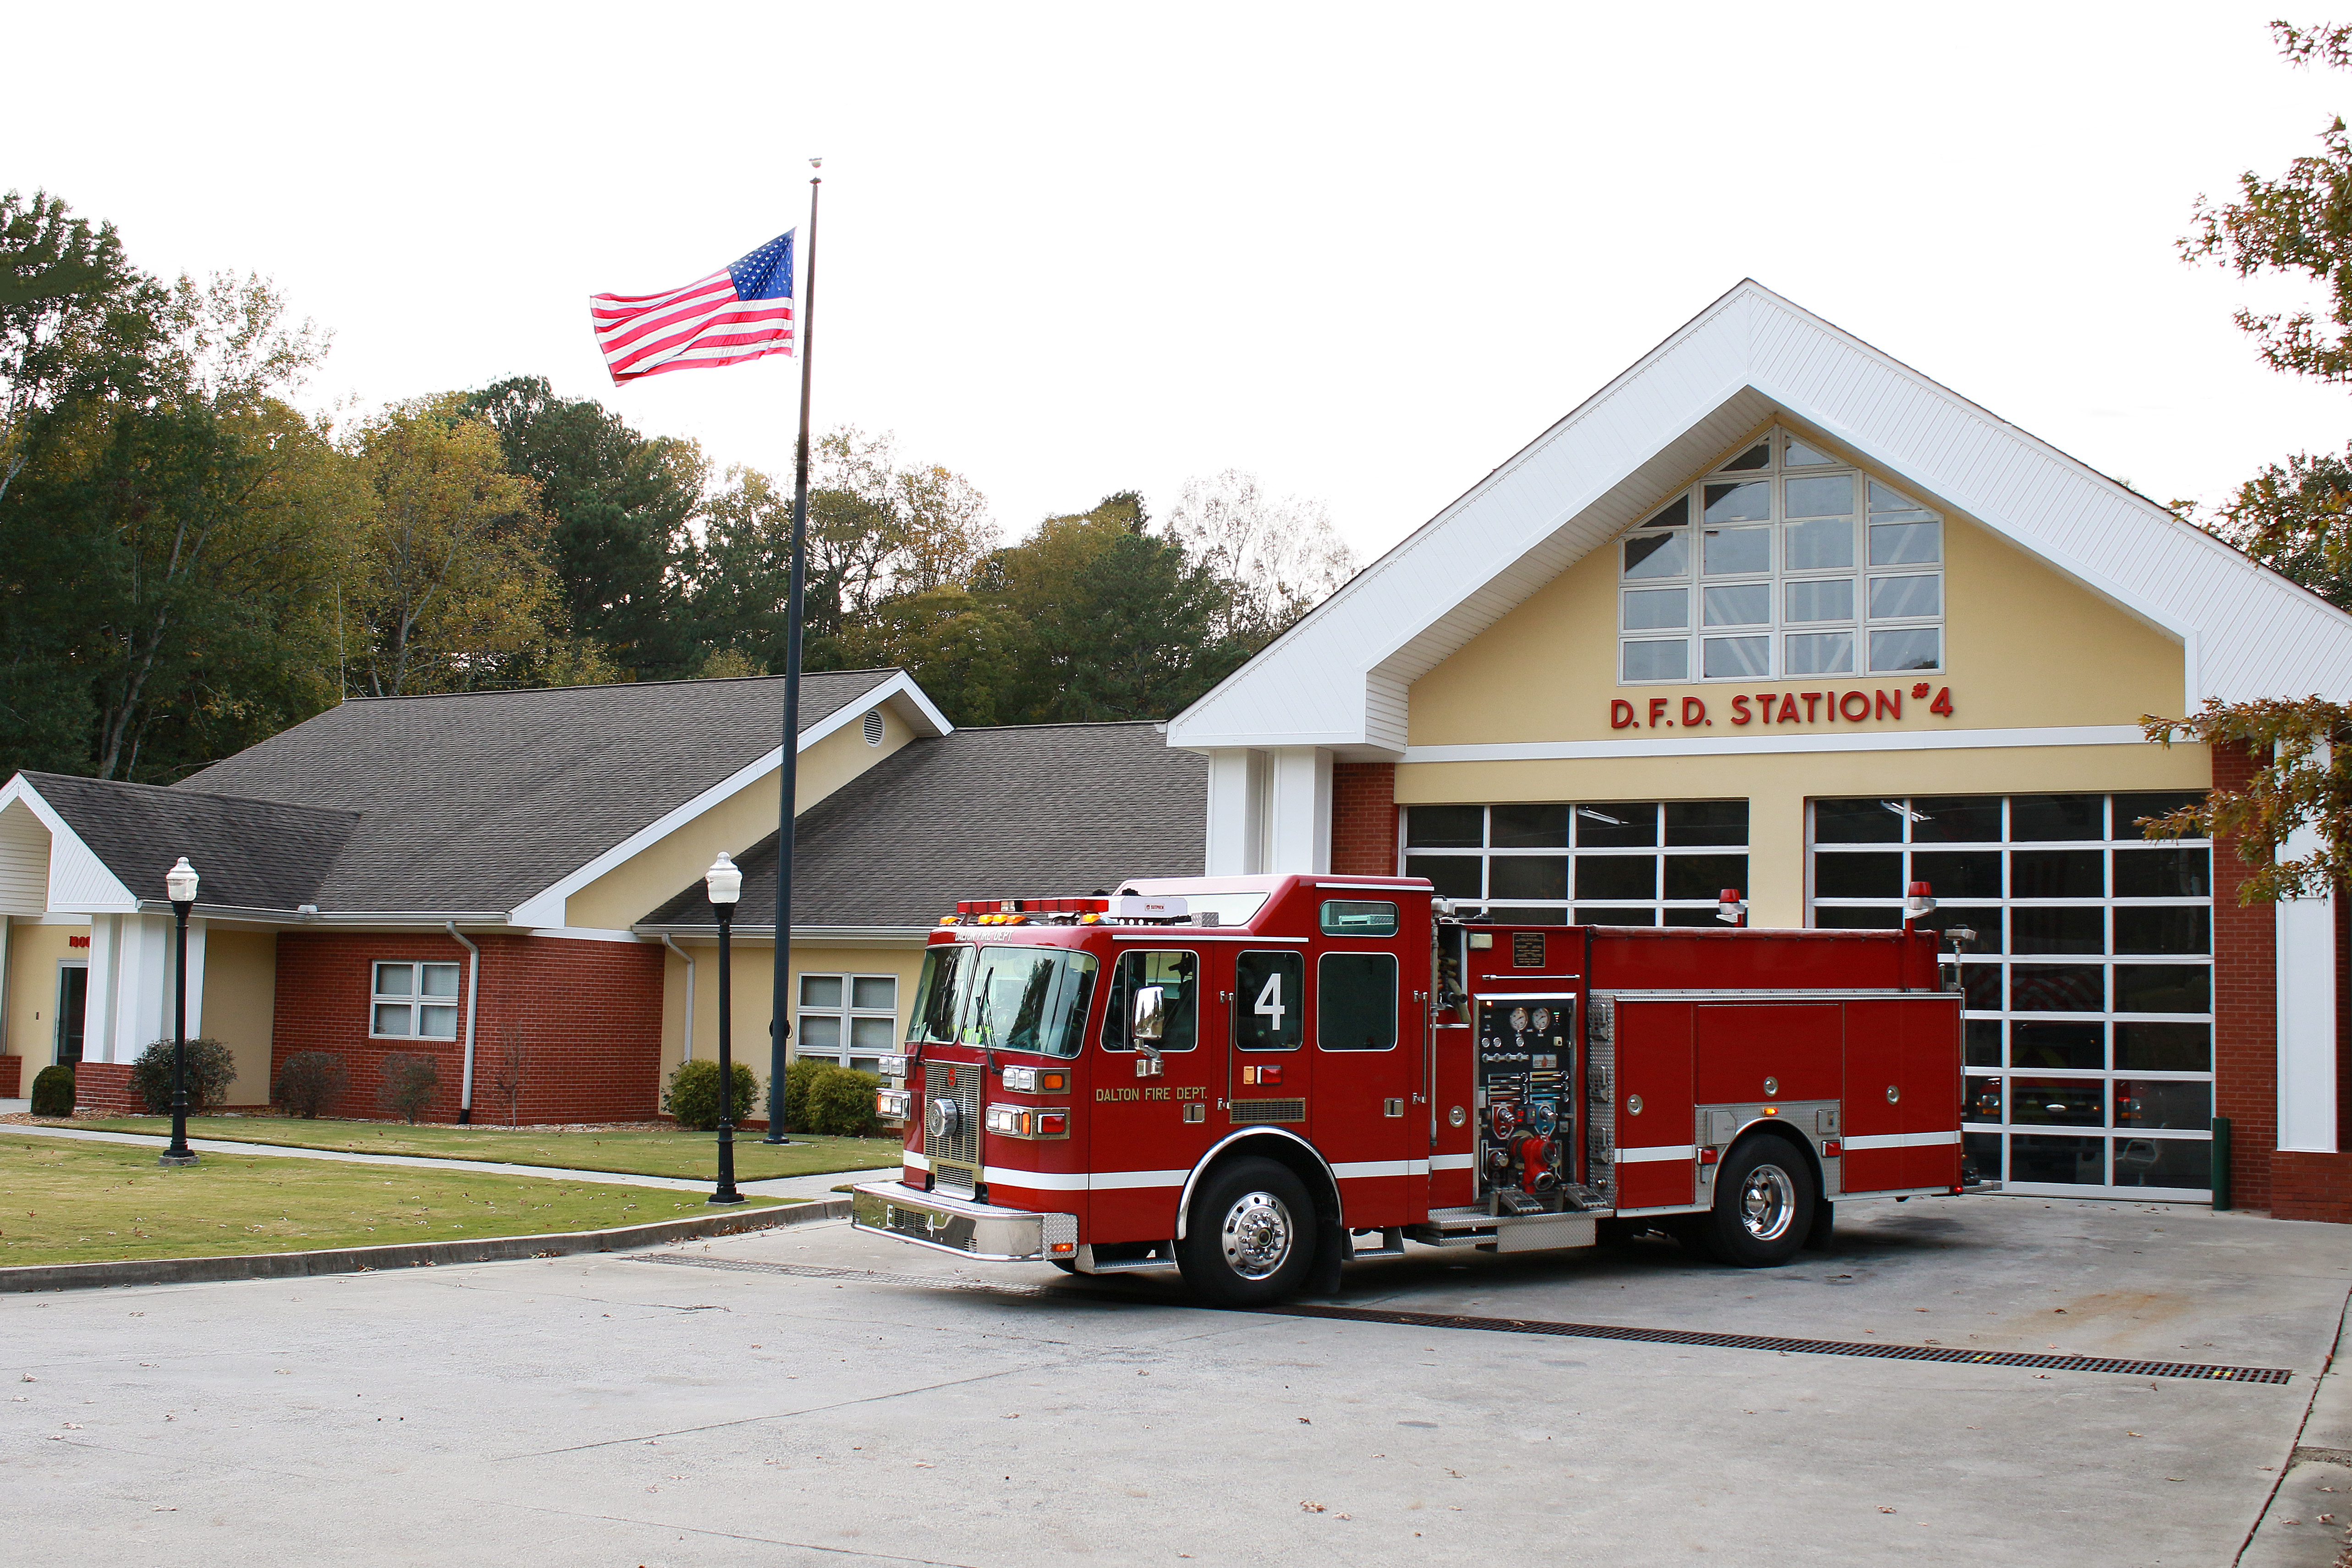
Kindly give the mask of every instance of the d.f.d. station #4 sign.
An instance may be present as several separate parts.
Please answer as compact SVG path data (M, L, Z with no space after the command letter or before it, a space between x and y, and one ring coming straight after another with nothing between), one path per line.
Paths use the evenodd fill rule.
M1725 721L1733 727L1761 724L1867 724L1904 718L1906 695L1914 709L1948 719L1955 713L1951 688L1920 681L1907 687L1746 694L1730 695ZM1611 728L1702 728L1716 725L1706 698L1687 695L1680 697L1658 696L1646 699L1645 711L1630 699L1613 699L1610 705Z

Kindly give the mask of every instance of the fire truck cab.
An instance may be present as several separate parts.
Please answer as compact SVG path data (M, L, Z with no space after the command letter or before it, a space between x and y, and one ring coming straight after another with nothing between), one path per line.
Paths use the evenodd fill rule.
M1175 1270L1198 1295L1237 1306L1336 1290L1344 1260L1401 1255L1405 1242L1505 1250L1582 1247L1633 1230L1662 1228L1728 1265L1775 1266L1826 1231L1836 1198L1962 1191L1960 998L1934 933L1524 925L1457 918L1423 879L1298 875L1135 881L1108 897L974 901L942 920L927 948L902 1057L887 1061L877 1109L906 1125L902 1177L855 1189L854 1226L981 1260L1047 1261L1083 1274Z

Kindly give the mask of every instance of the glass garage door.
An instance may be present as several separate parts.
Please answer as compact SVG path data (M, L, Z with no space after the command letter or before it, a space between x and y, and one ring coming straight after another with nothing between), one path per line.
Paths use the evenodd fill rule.
M1497 920L1548 924L1584 924L1651 926L1715 925L1722 889L1747 887L1748 801L1730 800L1413 806L1406 810L1404 874L1429 877L1439 894L1487 911Z
M2149 844L2135 824L2199 797L2181 793L1823 800L1812 805L1811 919L1819 927L1898 927L1906 884L1929 882L1940 906L1926 924L1978 933L1966 963L1964 1144L1980 1171L2027 1192L2187 1198L2209 1196L2212 1079L2210 845L2201 840Z

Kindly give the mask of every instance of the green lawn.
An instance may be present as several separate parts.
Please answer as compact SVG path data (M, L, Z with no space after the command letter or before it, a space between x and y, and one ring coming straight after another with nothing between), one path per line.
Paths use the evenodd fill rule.
M161 1169L151 1148L0 1133L0 1266L298 1251L412 1241L465 1239L596 1229L712 1213L698 1192L278 1157L206 1155L195 1168Z
M191 1116L187 1130L193 1138L270 1144L331 1150L534 1165L577 1170L700 1178L715 1175L716 1134L644 1128L572 1130L395 1124L253 1116ZM868 1169L898 1165L902 1145L898 1139L858 1139L793 1134L793 1143L776 1148L762 1145L756 1134L739 1134L735 1146L739 1181ZM168 1116L74 1121L73 1127L168 1136Z

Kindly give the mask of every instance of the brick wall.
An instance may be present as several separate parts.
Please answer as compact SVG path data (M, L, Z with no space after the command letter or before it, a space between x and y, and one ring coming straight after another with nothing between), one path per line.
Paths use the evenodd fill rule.
M2291 1151L2276 1151L2272 1156L2269 1211L2277 1218L2352 1223L2352 1153Z
M131 1089L131 1064L84 1061L75 1066L75 1114L83 1116L104 1117L147 1114L146 1103Z
M1331 873L1338 874L1391 876L1399 873L1393 763L1334 763L1332 782Z
M510 1039L520 1042L526 1068L518 1120L536 1124L646 1120L658 1103L663 949L646 945L482 935L481 997L478 1014L474 1120L503 1124L508 1104L497 1087L500 1054ZM373 962L456 962L460 965L459 1031L462 1038L466 949L445 935L288 933L278 940L272 1078L298 1051L325 1051L341 1055L352 1083L331 1113L363 1117L390 1115L379 1104L384 1055L400 1051L434 1056L440 1078L425 1120L449 1122L457 1119L464 1042L370 1039L368 1030Z
M2239 1208L2266 1209L2273 1206L2273 1160L2276 1136L2275 973L2275 920L2273 905L2266 901L2241 907L2237 894L2252 871L2240 859L2233 841L2221 841L2213 849L2215 1113L2232 1122L2233 1158L2231 1201ZM2242 747L2213 748L2213 781L2216 789L2242 788L2255 769L2252 755Z
M0 1055L0 1098L20 1098L29 1094L29 1079L24 1071L25 1059L18 1055Z

